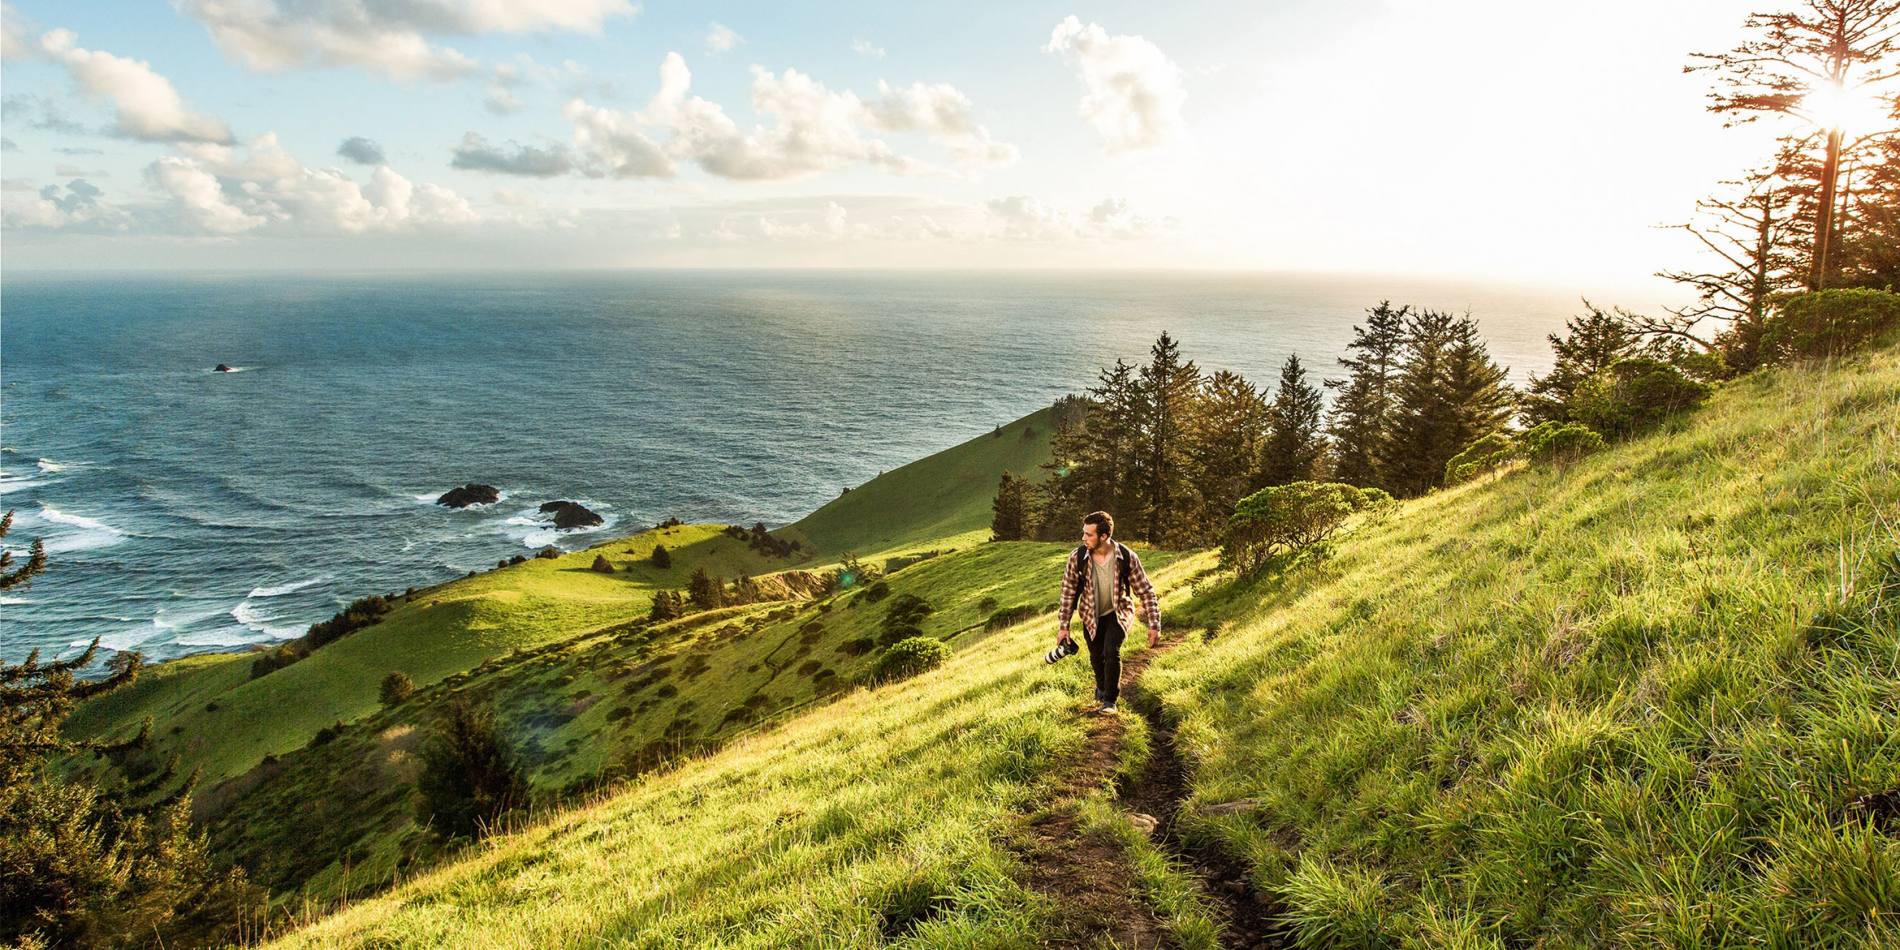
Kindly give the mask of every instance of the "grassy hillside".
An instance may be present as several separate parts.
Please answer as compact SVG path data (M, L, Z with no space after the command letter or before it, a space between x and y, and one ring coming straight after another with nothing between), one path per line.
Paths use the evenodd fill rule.
M1041 663L1054 626L1046 615L961 646L950 665L902 684L848 693L829 705L637 783L595 805L565 813L287 938L285 946L566 946L604 942L627 946L1025 946L1057 927L1065 908L1021 882L1015 858L1003 844L1044 796L1048 773L1081 745L1077 700L1089 691L1085 662ZM1061 546L1004 543L988 554L1048 588L1060 569ZM1203 556L1156 569L1159 584L1178 589L1189 571L1206 565ZM964 579L986 584L1002 578L983 569Z
M146 715L155 718L159 754L179 753L183 771L202 767L204 780L214 781L244 772L271 754L283 754L304 745L320 728L360 717L376 709L378 684L390 671L403 671L419 685L427 685L518 649L527 649L646 617L655 590L682 587L696 566L717 574L762 573L781 566L707 524L652 530L551 559L535 559L422 590L376 624L313 652L308 658L254 680L250 678L251 653L209 655L157 666L133 687L82 706L67 723L68 733L81 738L130 735ZM646 560L657 542L676 553L671 568L661 572ZM621 569L610 576L588 570L597 554L605 554Z
M1054 407L1047 407L961 444L890 471L839 496L797 522L772 533L802 542L817 553L810 560L827 562L848 551L867 558L940 545L966 546L988 540L997 483L1003 471L1039 478L1038 467L1049 458L1051 436L1056 419Z
M220 853L243 862L255 878L279 891L321 899L378 889L399 872L410 873L440 856L431 837L416 823L410 793L416 774L415 750L452 691L492 700L532 784L547 799L574 795L607 780L634 775L687 752L711 749L758 722L847 693L868 671L887 642L887 618L915 598L930 608L917 627L959 649L987 635L987 618L998 609L1019 608L1047 617L1067 546L1012 543L956 552L909 566L876 585L819 600L721 609L662 624L630 623L494 658L390 708L377 711L203 793L199 800Z
M1248 581L1209 587L1205 552L1160 568L1172 629L1196 629L1147 671L1141 691L1175 725L1170 744L1191 759L1186 831L1231 847L1303 941L1315 946L1896 945L1900 937L1900 472L1900 352L1891 349L1825 373L1777 371L1732 384L1695 415L1566 469L1522 469L1413 502L1355 527L1323 558ZM590 807L561 814L285 938L285 946L827 945L1020 946L1052 933L1064 908L1032 887L1011 843L1050 794L1049 778L1082 751L1076 700L1087 689L1084 665L1042 666L1046 618L966 644L951 665L905 684L851 694L673 771L645 776ZM986 555L1054 561L1057 546L987 545Z
M1563 470L1522 470L1411 502L1392 518L1340 542L1328 562L1231 591L1205 618L1222 624L1210 644L1165 655L1146 675L1195 770L1190 806L1239 805L1197 826L1251 861L1256 884L1285 901L1301 935L1317 944L1453 946L1900 946L1900 351L1889 349L1834 371L1784 370L1745 378L1669 429Z

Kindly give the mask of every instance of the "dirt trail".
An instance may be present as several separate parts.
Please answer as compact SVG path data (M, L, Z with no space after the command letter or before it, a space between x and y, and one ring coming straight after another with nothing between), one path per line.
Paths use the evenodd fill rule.
M1286 934L1274 926L1274 907L1250 885L1243 863L1209 845L1186 841L1178 832L1180 806L1188 788L1185 768L1174 748L1172 731L1159 716L1159 704L1141 692L1138 682L1148 663L1178 640L1124 657L1122 713L1111 717L1077 713L1089 731L1083 752L1056 781L1051 805L1029 822L1027 839L1019 844L1034 889L1057 898L1064 910L1065 926L1046 943L1059 947L1108 945L1125 948L1171 947L1164 925L1137 893L1134 874L1120 842L1082 833L1076 803L1113 782L1126 729L1124 718L1138 708L1150 727L1152 753L1139 775L1121 780L1116 788L1118 807L1141 827L1143 817L1153 819L1152 841L1197 877L1202 890L1219 909L1225 930L1223 947L1262 950L1292 945Z

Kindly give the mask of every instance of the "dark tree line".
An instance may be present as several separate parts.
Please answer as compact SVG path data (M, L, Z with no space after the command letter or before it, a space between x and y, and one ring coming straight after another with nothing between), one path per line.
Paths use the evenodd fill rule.
M992 534L997 539L1068 540L1084 514L1099 509L1115 513L1118 536L1168 547L1206 546L1222 540L1238 501L1264 488L1327 477L1409 496L1437 486L1448 460L1470 442L1505 426L1515 412L1515 395L1505 383L1505 372L1490 359L1472 318L1384 304L1370 311L1341 363L1348 377L1325 383L1339 391L1331 412L1298 356L1288 356L1270 393L1229 370L1204 375L1166 333L1151 347L1148 364L1136 366L1121 360L1101 371L1086 395L1059 400L1051 457L1039 480L1003 474L993 505Z

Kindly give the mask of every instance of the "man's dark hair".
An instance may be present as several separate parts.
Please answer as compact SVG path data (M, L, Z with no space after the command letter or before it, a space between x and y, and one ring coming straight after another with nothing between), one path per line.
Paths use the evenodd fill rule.
M1092 524L1097 526L1099 535L1112 537L1114 521L1111 515L1105 511L1098 510L1087 514L1082 520L1084 525Z

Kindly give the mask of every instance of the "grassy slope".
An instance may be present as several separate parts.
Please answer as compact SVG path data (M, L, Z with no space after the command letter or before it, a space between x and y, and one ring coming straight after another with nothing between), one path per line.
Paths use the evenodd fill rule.
M1732 385L1696 416L1564 471L1524 470L1414 502L1341 538L1329 559L1180 602L1180 588L1212 560L1196 554L1159 571L1174 615L1216 628L1162 658L1145 681L1181 723L1176 741L1194 759L1193 804L1253 799L1258 806L1190 824L1237 847L1318 945L1585 946L1608 942L1892 945L1900 894L1893 791L1900 787L1900 640L1891 606L1900 593L1876 557L1900 549L1900 351L1816 378L1777 372ZM1087 678L1080 662L1045 668L1034 657L1049 635L1043 619L969 645L950 667L903 685L856 694L534 829L503 837L461 861L290 936L285 945L568 945L605 939L636 946L694 942L726 945L1015 945L1030 941L1053 908L1023 890L998 844L1044 771L1081 735L1067 715Z
M513 650L530 648L646 615L654 590L683 587L694 566L725 574L772 570L771 562L708 525L689 525L615 540L553 559L537 559L429 588L391 612L381 622L312 653L308 658L252 681L249 653L193 658L173 671L163 664L133 687L81 707L67 723L68 732L77 737L130 735L144 716L154 716L161 754L177 751L183 771L202 766L207 782L235 775L257 764L267 754L281 754L303 745L320 728L374 711L380 679L392 671L404 671L419 685L430 684ZM659 571L644 561L656 542L679 552L670 570ZM588 570L597 553L605 553L625 569L609 576Z
M501 838L467 858L290 936L290 946L564 946L568 945L777 947L797 945L1018 947L1031 944L1063 908L1023 887L1011 858L997 843L1043 795L1039 784L1058 760L1079 749L1078 700L1088 692L1089 667L1077 658L1052 667L1040 662L1054 627L1047 614L961 646L949 666L904 683L848 693L827 705L754 734L669 772L647 776L592 806L556 815L540 826ZM931 562L944 574L933 581L976 598L983 586L1014 577L1052 591L1066 546L1012 542ZM1159 554L1147 558L1161 587L1178 589L1207 556L1172 560ZM954 561L979 556L994 560L988 567Z
M810 560L827 562L848 551L867 559L909 549L937 545L966 546L987 540L998 481L1003 470L1035 478L1039 465L1048 460L1055 409L1047 407L1001 427L996 433L977 436L957 446L896 468L830 501L806 517L773 533L784 538L799 540L819 553Z
M906 568L887 579L890 595L875 601L869 588L815 602L755 605L703 614L656 627L628 625L498 657L391 708L357 720L329 742L290 752L201 796L220 853L242 860L257 879L282 892L301 883L309 896L324 897L376 889L393 874L436 859L433 845L415 823L411 798L416 744L452 690L492 698L533 784L543 792L583 789L599 779L636 773L680 751L712 748L759 720L835 697L863 677L877 657L872 644L889 609L907 595L921 598L934 607L919 628L960 648L985 636L986 598L1003 607L1053 604L1065 544L1008 544L954 552ZM1169 555L1150 554L1153 563L1167 564Z
M1210 644L1172 652L1147 673L1197 770L1192 799L1202 805L1253 799L1259 807L1199 824L1252 860L1258 883L1285 899L1305 936L1319 942L1479 946L1711 945L1900 946L1900 512L1900 350L1888 349L1842 370L1761 374L1722 390L1708 407L1662 432L1564 470L1523 470L1409 503L1399 515L1340 542L1329 561L1225 595L1232 616Z

